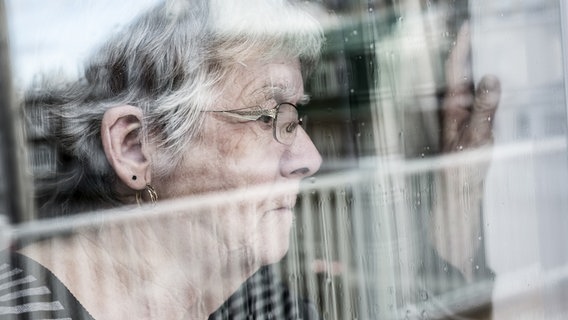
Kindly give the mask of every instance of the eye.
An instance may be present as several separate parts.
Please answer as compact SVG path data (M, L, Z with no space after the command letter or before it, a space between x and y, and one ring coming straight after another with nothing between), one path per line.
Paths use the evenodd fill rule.
M274 119L268 115L262 115L256 120L265 124L269 124L271 125Z
M262 129L267 130L272 129L274 120L274 118L273 118L268 115L260 115L262 116L258 117L256 121L257 121Z

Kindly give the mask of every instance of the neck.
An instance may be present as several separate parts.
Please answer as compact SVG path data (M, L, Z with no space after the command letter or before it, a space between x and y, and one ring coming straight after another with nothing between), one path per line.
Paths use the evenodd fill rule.
M227 252L218 239L208 239L212 236L196 227L178 232L179 237L171 237L176 233L171 222L166 226L156 227L156 221L143 221L135 224L106 226L96 230L84 230L69 238L47 240L24 248L21 253L30 257L52 271L69 289L92 315L98 319L122 319L127 318L154 319L158 318L173 319L189 318L194 319L206 319L251 275L261 266L257 263L247 261L247 252Z

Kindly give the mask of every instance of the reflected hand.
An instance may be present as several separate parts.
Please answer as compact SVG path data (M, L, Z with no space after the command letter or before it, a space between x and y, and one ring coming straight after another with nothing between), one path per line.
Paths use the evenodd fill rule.
M459 269L467 280L473 281L476 268L475 258L481 242L481 200L483 193L483 182L487 173L488 161L471 163L460 163L447 167L436 175L437 194L438 198L435 203L431 239L439 255L444 259ZM446 72L447 90L442 105L442 125L441 150L447 154L484 147L491 147L493 140L493 120L501 94L500 81L494 76L484 76L474 91L471 76L469 27L466 22L460 29L456 43L446 63Z
M466 22L460 29L457 41L446 63L446 70L447 92L442 105L442 151L450 152L492 144L493 139L492 132L492 122L499 102L501 91L499 80L494 76L488 75L484 76L473 93L471 82L471 67L469 57L470 50L469 27Z

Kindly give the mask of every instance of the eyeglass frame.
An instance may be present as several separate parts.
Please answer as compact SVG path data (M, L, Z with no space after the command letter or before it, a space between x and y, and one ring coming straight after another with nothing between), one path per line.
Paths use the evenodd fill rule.
M273 137L276 141L280 143L288 146L292 144L297 134L297 130L298 126L302 126L304 121L304 117L300 117L298 110L298 108L295 104L288 102L283 102L277 104L274 108L270 109L266 109L246 110L255 107L248 107L236 109L228 110L206 110L203 112L208 112L227 115L236 119L251 121L255 121L259 120L263 116L269 116L272 120L272 125ZM298 118L295 124L293 135L290 139L290 143L283 142L278 139L276 121L277 123L279 109L283 105L289 105L293 107L296 111Z

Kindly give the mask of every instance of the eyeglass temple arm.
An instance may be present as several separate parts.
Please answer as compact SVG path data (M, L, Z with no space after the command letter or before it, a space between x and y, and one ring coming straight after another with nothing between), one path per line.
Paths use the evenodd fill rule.
M255 110L229 111L225 111L221 110L217 111L208 111L210 112L221 113L232 117L237 119L254 121L256 120L261 116L266 115L275 118L277 114L278 110L276 109L272 109L270 110Z

